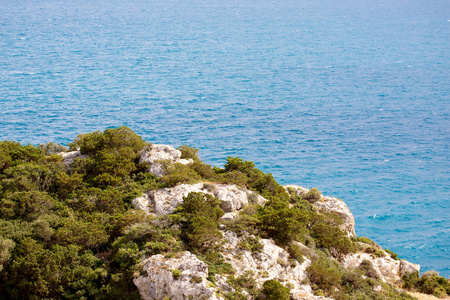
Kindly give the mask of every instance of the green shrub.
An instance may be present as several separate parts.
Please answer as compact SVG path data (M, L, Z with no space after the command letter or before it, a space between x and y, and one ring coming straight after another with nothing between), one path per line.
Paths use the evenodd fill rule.
M180 277L182 273L180 270L176 269L172 269L172 274L174 279L178 280Z
M189 159L198 160L198 149L190 147L186 145L183 145L178 148L177 149L181 151L181 158L184 159Z
M273 238L279 245L288 245L292 240L303 241L308 232L306 227L305 220L309 219L309 213L303 210L294 208L290 208L288 201L275 198L267 202L264 207L259 207L257 217L259 221L261 230L269 237Z
M199 160L195 160L194 162L189 164L188 167L192 169L204 179L213 180L216 178L216 174L212 168L211 165L209 165Z
M106 186L112 183L117 184L118 178L122 178L132 173L137 171L137 161L141 151L146 144L141 137L136 134L126 127L121 127L116 129L106 129L103 133L99 131L91 133L79 135L73 143L69 143L70 150L75 150L79 147L82 154L86 154L90 156L86 161L91 161L86 170L88 174L87 179L101 186ZM102 176L97 179L95 178L100 175ZM109 174L110 176L104 175Z
M175 163L169 167L166 171L166 175L161 179L170 187L174 186L180 183L194 183L200 180L201 176L192 169L187 166L180 163Z
M238 248L252 252L253 254L261 252L264 246L263 245L260 241L260 239L259 237L251 236L247 236L239 241L238 246Z
M287 250L289 253L291 258L294 259L300 263L303 263L304 259L302 252L299 246L298 246L294 244L289 244L287 248Z
M196 256L201 260L208 264L208 275L207 280L215 284L215 274L234 274L235 270L233 269L232 265L226 262L223 257L219 252L213 250L209 250L202 254Z
M420 279L418 272L411 273L407 272L402 278L403 282L403 287L407 289L417 290L422 293L433 295L440 298L444 298L445 296L450 295L450 284L449 280L441 276L436 272L432 270L424 273Z
M15 244L13 240L4 238L0 236L0 273L4 268L4 266L8 264L11 258L11 253L15 246Z
M317 188L313 188L308 191L308 192L304 197L304 199L309 201L310 202L315 202L321 199L321 194Z
M356 242L359 242L374 246L376 245L376 243L368 238L363 236L361 237L355 237L351 238Z
M214 248L222 237L222 233L218 230L219 224L218 220L225 214L220 207L221 200L208 194L190 192L187 196L183 197L183 204L174 212L183 218L182 223L182 235L191 249L200 251L201 252L210 248Z
M391 257L392 258L395 260L401 260L399 259L397 254L388 249L384 249L384 251L388 253Z
M243 294L242 291L246 292L250 295L250 299L254 297L258 294L257 283L254 277L254 273L251 271L246 271L244 274L236 278L233 274L228 277L227 283L231 285L239 294Z
M331 226L327 224L322 220L313 225L311 229L311 235L316 241L316 246L320 248L324 248L330 250L333 255L344 254L351 253L356 251L356 247L354 244L340 228Z
M324 254L319 254L318 258L312 261L311 265L307 269L309 279L312 285L315 290L320 289L324 290L328 295L332 295L334 293L333 288L335 287L339 287L341 282L342 276L342 271L340 265L335 261L328 258Z
M363 260L358 268L360 270L367 276L371 278L378 279L380 278L373 267L372 263L368 260Z
M279 282L275 280L271 279L264 282L262 291L261 292L265 297L265 299L272 300L289 300L290 298L290 293L289 288L285 287Z
M376 258L379 257L384 257L385 255L384 251L381 249L377 248L377 246L370 246L365 249L366 254L367 253L370 253L372 257Z

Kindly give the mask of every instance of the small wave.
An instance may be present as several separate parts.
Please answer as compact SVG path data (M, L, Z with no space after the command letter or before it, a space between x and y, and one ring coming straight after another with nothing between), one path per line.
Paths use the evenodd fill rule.
M16 75L32 75L36 74L34 72L18 71L13 71L9 72L9 74Z

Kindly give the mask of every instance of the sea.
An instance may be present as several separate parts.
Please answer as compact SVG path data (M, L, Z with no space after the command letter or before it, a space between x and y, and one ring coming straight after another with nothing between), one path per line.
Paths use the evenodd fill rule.
M446 0L159 0L0 0L0 140L13 140L35 145L49 141L66 144L79 134L127 125L147 141L178 146L185 144L199 149L201 158L208 164L223 166L230 155L253 161L259 169L272 174L280 184L295 184L309 188L316 187L325 195L341 198L354 213L357 236L366 236L411 262L421 264L421 272L434 269L446 278L450 275L450 2Z

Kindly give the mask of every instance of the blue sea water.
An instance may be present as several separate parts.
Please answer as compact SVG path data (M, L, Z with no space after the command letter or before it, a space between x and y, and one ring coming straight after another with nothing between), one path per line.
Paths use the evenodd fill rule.
M450 276L450 96L450 3L446 0L259 0L200 1L110 0L0 0L0 138L34 144L51 141L65 143L72 141L77 134L126 125L148 141L176 145L186 144L199 148L202 158L208 163L221 166L229 155L254 161L257 167L273 174L280 183L319 188L324 194L343 198L355 216L357 234L374 240L412 262L420 263L423 271L434 269L446 277Z

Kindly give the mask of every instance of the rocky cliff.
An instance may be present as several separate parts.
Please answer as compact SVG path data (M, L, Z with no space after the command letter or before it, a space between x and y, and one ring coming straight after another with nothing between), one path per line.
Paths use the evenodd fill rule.
M242 299L253 299L252 290L260 290L265 282L271 279L278 281L290 289L290 298L295 299L330 299L321 294L309 279L308 270L313 260L317 260L319 251L310 243L306 245L298 241L291 242L302 254L300 259L293 259L292 254L286 251L293 248L279 246L273 239L267 238L256 239L252 234L240 236L227 228L226 222L234 219L248 206L262 206L268 201L256 192L236 185L211 182L200 182L193 184L179 184L173 187L149 191L132 201L135 208L153 216L168 215L183 203L183 199L192 192L208 194L218 198L221 202L221 208L225 213L221 218L224 223L220 227L222 238L220 253L224 262L232 267L232 274L216 274L208 279L208 265L190 252L182 252L166 257L160 254L146 257L141 261L142 270L133 281L138 288L143 299L223 299L231 293L238 293ZM358 249L353 253L330 258L331 263L337 264L344 269L360 269L364 265L370 266L371 276L386 283L395 284L407 272L419 271L420 267L403 260L396 260L376 245L358 242ZM349 239L356 236L354 217L344 202L339 199L320 195L310 201L318 215L325 213L336 215L341 221L340 227L347 235ZM164 176L164 170L172 163L178 162L188 165L192 160L182 160L179 151L169 146L161 145L153 145L149 150L141 152L141 160L149 163L148 171L157 176ZM297 196L306 198L310 190L299 186L289 185L284 188ZM255 239L259 246L257 251L242 247L242 242L249 238ZM236 277L244 280L248 288L241 289L235 282ZM370 287L375 292L382 290L381 283ZM376 256L367 249L376 249ZM368 275L357 275L363 278Z

